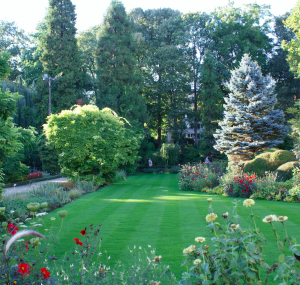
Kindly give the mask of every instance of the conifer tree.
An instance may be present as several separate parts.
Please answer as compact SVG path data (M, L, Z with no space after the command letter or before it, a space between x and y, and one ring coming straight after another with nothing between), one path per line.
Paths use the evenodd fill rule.
M79 95L80 86L82 78L81 67L81 63L79 59L79 55L77 41L75 37L76 33L75 22L76 20L75 7L70 0L49 0L49 6L48 13L45 20L47 29L46 33L42 37L40 47L42 54L40 59L43 65L43 73L48 75L53 78L62 72L62 74L52 88L52 113L57 113L64 109L68 109L76 103L76 99ZM42 73L37 80L37 87L38 95L35 99L34 102L43 119L47 116L48 96L48 92L47 83L42 81Z
M201 147L207 156L213 150L214 140L213 134L214 134L218 126L218 122L221 118L223 109L223 102L224 102L222 89L220 89L221 81L217 76L220 65L213 56L213 55L206 51L203 64L202 64L200 80L199 108L202 126L204 127L204 139L200 141Z
M215 133L216 143L214 148L227 155L230 165L236 165L241 162L252 159L254 155L266 149L277 145L282 142L287 133L288 129L284 124L284 113L280 110L274 110L274 107L277 102L276 94L273 93L275 86L275 81L269 76L263 77L261 69L255 61L254 63L246 53L242 59L239 67L231 72L231 78L227 86L231 92L228 97L224 98L225 102L224 107L225 108L223 121L219 123L220 127Z
M133 36L133 29L132 24L129 20L124 7L121 1L113 0L108 9L100 32L97 53L97 63L98 67L99 93L97 94L96 105L101 108L108 107L115 111L119 116L124 117L133 125L141 127L147 118L146 103L142 95L143 80L137 66L137 62L135 56L136 52L136 48Z

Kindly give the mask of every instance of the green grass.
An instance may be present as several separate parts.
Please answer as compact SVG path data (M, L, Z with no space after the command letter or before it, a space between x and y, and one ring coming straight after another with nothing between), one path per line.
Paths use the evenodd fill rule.
M184 259L182 249L194 243L195 237L202 236L208 240L211 236L206 226L205 216L208 212L208 205L207 198L213 198L212 206L219 217L217 221L222 222L220 217L223 213L232 211L232 198L194 192L181 192L178 187L178 176L173 174L169 175L159 174L145 174L130 177L125 181L119 182L105 187L96 192L85 195L60 209L55 210L44 218L45 224L50 225L50 217L57 216L57 212L62 209L68 211L60 236L60 245L55 245L56 256L60 259L66 254L70 257L75 244L73 238L81 238L80 231L90 224L102 224L100 234L103 240L102 245L102 252L106 252L111 257L109 261L111 266L119 260L126 264L129 258L129 248L133 248L134 245L146 248L151 244L151 249L155 248L158 255L163 255L162 263L170 265L170 269L179 279L185 268L179 266ZM299 216L300 204L266 201L257 201L253 209L254 213L262 218L269 214L286 215L289 219L286 224L290 236L296 237L299 241L300 234L299 230L300 222ZM260 220L256 223L267 240L264 251L266 260L269 264L273 264L277 261L279 254L270 224L265 224ZM242 198L239 212L242 227L249 227L253 224L249 219L249 209L242 206ZM283 226L279 222L276 226L280 237L284 237ZM58 230L60 222L57 218L54 224Z

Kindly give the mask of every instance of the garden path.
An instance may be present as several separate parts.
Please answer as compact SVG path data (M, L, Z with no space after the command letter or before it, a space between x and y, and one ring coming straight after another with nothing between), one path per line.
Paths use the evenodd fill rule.
M36 182L24 185L22 185L14 187L7 187L3 189L7 190L2 194L5 196L16 194L29 191L33 189L35 187L41 184L49 183L50 181L51 183L66 182L67 180L67 178L57 178L55 179L51 179L46 181Z

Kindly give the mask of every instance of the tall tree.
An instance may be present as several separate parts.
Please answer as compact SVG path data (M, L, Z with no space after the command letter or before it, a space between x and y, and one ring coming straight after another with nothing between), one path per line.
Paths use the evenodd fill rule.
M113 0L108 9L101 29L97 51L97 62L98 68L97 72L98 78L99 93L97 94L96 103L100 108L108 107L114 110L119 116L124 117L135 126L142 127L147 118L146 103L142 95L143 80L137 66L137 62L135 57L136 47L133 37L133 29L132 24L129 20L124 7L121 1Z
M86 75L84 79L84 90L90 100L95 100L97 97L97 90L98 86L97 77L96 54L98 43L97 36L100 30L100 26L94 26L92 28L80 33L78 37L77 36L79 49L80 51L80 55Z
M162 135L165 128L173 133L173 139L176 143L183 134L184 126L183 128L184 115L187 107L186 102L186 97L190 89L190 84L187 72L187 56L183 47L184 43L180 40L184 37L180 37L184 30L180 12L169 9L154 9L143 11L140 7L129 13L135 24L135 32L140 36L139 47L139 63L144 72L145 84L144 93L147 100L148 109L151 116L148 126L152 132L157 134L157 142L159 147L162 141Z
M10 54L9 64L11 69L9 80L15 80L18 75L20 75L20 65L19 67L20 58L23 49L28 47L29 42L26 34L16 26L15 22L9 22L0 20L0 53L3 52Z
M188 57L188 61L190 72L190 79L192 86L193 98L192 96L193 110L190 114L192 118L194 129L194 139L195 145L198 145L198 130L197 126L200 119L200 115L198 107L199 102L200 82L201 68L201 64L203 60L205 52L208 48L209 43L210 41L208 28L207 30L206 25L209 19L209 15L205 13L189 13L182 16L184 25L185 33L184 32L185 49Z
M200 85L199 104L199 108L201 119L202 126L204 127L204 138L201 142L201 147L206 153L204 154L208 155L213 150L213 146L215 142L213 135L218 127L218 120L220 120L223 112L224 95L220 87L220 79L216 76L221 73L217 71L220 69L220 63L207 51L205 55L204 61L201 67Z
M81 63L78 50L77 41L75 37L76 33L75 22L76 20L75 7L70 0L49 0L49 6L48 13L45 20L47 31L43 36L40 43L42 52L40 59L43 65L43 73L48 75L53 78L58 74L62 74L52 88L52 112L57 113L65 109L69 109L72 105L76 103L76 98L80 97L80 85L82 80ZM35 105L41 115L43 123L47 115L48 97L48 90L47 85L40 76L37 81L37 88L38 94L35 99Z
M263 77L261 69L256 62L251 61L251 58L246 54L242 59L239 67L231 72L232 74L228 87L231 92L228 98L225 98L225 108L223 121L219 123L220 127L215 133L216 142L215 149L227 155L230 165L235 165L241 162L252 159L255 154L283 142L283 138L286 136L288 129L284 124L284 115L282 111L273 109L277 101L276 96L273 92L275 87L275 81L269 76Z
M300 63L299 65L300 59L299 55L300 39L300 25L299 21L300 13L300 1L298 1L295 7L292 11L289 17L284 21L285 27L289 28L295 35L295 37L289 40L283 40L282 45L283 49L288 52L287 60L289 64L290 68L290 70L294 73L297 78L300 78Z
M296 39L295 35L289 28L285 27L283 21L289 17L289 13L274 18L274 28L272 33L274 37L273 44L273 49L272 56L268 64L269 66L269 70L272 76L277 82L275 90L277 94L278 104L279 108L283 110L287 119L291 119L291 115L287 112L287 108L292 107L295 102L295 100L300 99L300 79L295 78L294 74L289 70L289 65L287 61L287 51L284 51L281 46L284 40L288 42L292 40L292 39Z

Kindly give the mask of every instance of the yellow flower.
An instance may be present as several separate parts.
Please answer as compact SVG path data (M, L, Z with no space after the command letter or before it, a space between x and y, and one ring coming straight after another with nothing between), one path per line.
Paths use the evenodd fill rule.
M209 222L213 222L218 216L214 213L210 213L212 214L208 214L206 217L206 220L209 224Z
M276 215L269 215L267 216L263 219L264 224L265 223L270 223L276 221L278 221L278 219Z
M201 260L199 259L195 259L193 263L195 265L199 265L201 262Z
M184 249L183 252L183 254L193 253L196 249L196 246L194 245L193 245L189 246L189 247Z
M208 198L207 201L210 203L212 200L212 198Z
M231 230L237 230L239 228L239 224L235 225L237 224L233 224L229 227L231 227Z
M194 241L201 243L205 241L206 239L203 237L198 237L194 239L196 240Z
M288 217L286 216L279 216L277 221L279 222L283 222L282 223L288 219Z
M247 199L243 201L243 206L250 207L252 206L250 205L255 205L255 201L252 199Z

